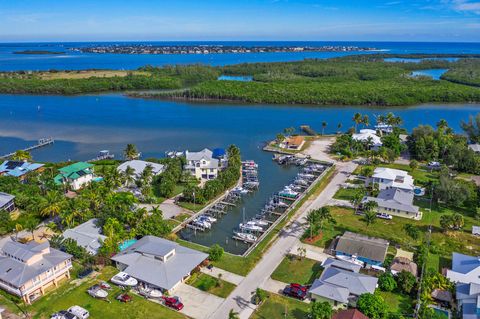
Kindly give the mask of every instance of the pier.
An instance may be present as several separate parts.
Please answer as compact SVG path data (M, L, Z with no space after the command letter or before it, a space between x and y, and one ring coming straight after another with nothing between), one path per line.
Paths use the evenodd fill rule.
M54 143L54 139L50 137L48 138L43 138L38 140L37 144L31 146L21 150L21 151L25 151L28 152L45 146L50 145ZM4 159L12 157L17 152L11 152L13 153L6 154L2 156L0 156L0 158L4 158Z
M98 156L92 159L86 161L89 162L93 162L97 161L110 159L114 159L115 155L114 154L110 154L108 150L104 150L100 151Z

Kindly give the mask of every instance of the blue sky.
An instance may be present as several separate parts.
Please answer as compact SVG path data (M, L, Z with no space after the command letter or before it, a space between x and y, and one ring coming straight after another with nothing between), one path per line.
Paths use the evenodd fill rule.
M74 0L0 0L0 42L41 41L172 40L265 40L372 41L451 41L480 42L480 1L470 0L426 0L410 1L392 0L388 1L370 0L345 1L341 0L237 0L233 1L205 0L131 0L127 1L117 0Z

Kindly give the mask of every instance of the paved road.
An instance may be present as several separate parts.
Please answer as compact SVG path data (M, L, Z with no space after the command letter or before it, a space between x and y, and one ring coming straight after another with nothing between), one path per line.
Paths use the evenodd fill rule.
M272 273L280 263L286 254L294 247L306 228L305 216L309 210L321 207L327 203L333 196L338 189L347 179L349 175L353 172L357 165L351 162L346 163L338 163L336 167L336 171L332 180L318 197L307 201L299 210L294 218L294 221L281 232L278 239L266 253L256 266L245 278L213 314L211 319L227 319L230 309L240 313L240 319L248 319L254 310L254 305L250 303L251 298L256 288L264 285Z

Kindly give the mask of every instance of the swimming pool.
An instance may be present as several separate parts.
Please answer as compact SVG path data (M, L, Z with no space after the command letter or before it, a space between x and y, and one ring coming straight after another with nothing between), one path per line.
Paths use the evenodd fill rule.
M439 314L441 315L440 319L441 318L449 319L450 317L450 312L447 310L435 307L431 307L434 309L435 313Z
M128 248L137 242L137 239L128 239L130 240L126 240L122 242L119 246L120 251L122 251Z

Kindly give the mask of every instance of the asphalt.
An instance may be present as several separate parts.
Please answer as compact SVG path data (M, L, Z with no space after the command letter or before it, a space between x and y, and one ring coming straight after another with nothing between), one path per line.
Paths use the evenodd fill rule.
M214 319L224 319L228 318L228 314L231 309L239 313L241 319L245 319L249 318L255 309L255 305L250 302L257 287L268 286L268 281L272 273L277 267L288 252L297 245L299 239L305 231L307 224L305 218L308 212L312 209L320 208L328 203L339 188L346 181L357 165L352 162L337 163L334 175L331 181L318 197L307 201L299 210L291 223L280 234L278 238L255 267L243 280L230 295L209 318Z

